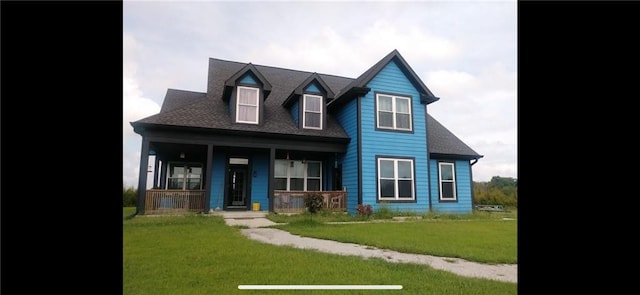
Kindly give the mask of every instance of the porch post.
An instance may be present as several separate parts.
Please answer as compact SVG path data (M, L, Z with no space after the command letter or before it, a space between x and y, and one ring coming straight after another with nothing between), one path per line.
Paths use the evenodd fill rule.
M154 167L154 175L153 184L153 188L157 188L158 186L158 177L159 173L158 169L159 167L159 163L160 161L158 156L156 152Z
M142 215L144 214L146 192L147 174L149 146L149 141L144 135L142 139L140 160L139 171L138 196L137 203L137 214Z
M274 176L275 154L275 148L271 146L270 150L268 178L268 196L269 200L268 210L273 213L274 199Z
M206 173L203 173L206 178L205 181L205 196L204 213L208 213L210 209L210 197L212 189L211 188L212 177L213 171L212 172L213 150L213 145L208 143L207 148L207 153L205 169Z

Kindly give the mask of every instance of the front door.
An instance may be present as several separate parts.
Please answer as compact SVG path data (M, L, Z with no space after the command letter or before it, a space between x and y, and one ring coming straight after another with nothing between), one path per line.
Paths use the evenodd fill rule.
M247 165L229 165L228 183L227 208L236 208L238 209L247 207L246 198L247 194L247 174L248 172Z

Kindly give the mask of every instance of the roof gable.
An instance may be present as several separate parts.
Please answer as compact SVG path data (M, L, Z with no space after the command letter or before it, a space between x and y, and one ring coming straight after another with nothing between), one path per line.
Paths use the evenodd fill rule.
M236 86L244 81L251 80L257 83L263 89L265 101L272 89L272 86L259 70L251 63L248 63L241 69L234 74L226 80L224 84L225 88L222 98L225 102L229 100L232 90Z
M334 93L331 89L325 82L318 74L314 72L295 88L283 103L282 105L285 107L290 107L296 100L298 98L304 93L307 86L311 85L315 83L322 88L320 91L326 93L327 101L331 101L334 97Z
M440 99L434 96L433 94L421 80L395 48L394 50L366 71L348 85L339 91L335 100L331 103L339 104L344 100L348 100L356 95L368 92L370 90L367 86L370 81L392 61L395 61L400 69L418 91L420 94L421 103L425 104L429 104Z

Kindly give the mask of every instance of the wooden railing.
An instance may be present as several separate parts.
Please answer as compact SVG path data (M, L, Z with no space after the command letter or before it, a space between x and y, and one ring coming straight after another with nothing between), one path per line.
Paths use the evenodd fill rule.
M274 193L274 212L279 213L301 213L305 211L305 207L304 200L307 195L318 193L322 195L323 199L323 209L332 211L345 212L346 210L346 191L286 191L276 190Z
M203 212L205 207L205 190L155 190L151 189L146 191L145 206L145 214L176 214L188 212Z

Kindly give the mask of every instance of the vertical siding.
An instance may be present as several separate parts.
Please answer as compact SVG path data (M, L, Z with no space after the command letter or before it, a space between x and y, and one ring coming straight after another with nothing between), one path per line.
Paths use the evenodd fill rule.
M258 152L254 153L251 159L252 163L252 171L249 177L252 177L251 188L251 203L260 202L260 210L268 210L268 187L269 165L269 155L268 151L266 152ZM256 176L254 178L254 172Z
M470 175L471 167L468 161L459 160L455 161L455 169L457 202L439 202L439 185L438 162L437 160L430 160L430 168L432 177L431 181L432 203L434 212L451 213L472 213L472 189Z
M342 164L342 172L343 178L342 182L343 186L347 188L347 209L349 213L354 214L358 201L358 145L357 116L357 99L352 100L344 105L336 114L336 117L345 131L351 139L347 147L347 151L339 160Z
M224 200L224 187L225 175L226 157L226 153L218 151L216 151L214 146L212 172L208 175L211 175L211 187L210 204L210 208L215 209L217 207L223 208Z
M294 102L290 109L290 113L294 122L296 126L300 126L299 123L299 102L301 100Z
M376 155L404 157L414 157L414 175L416 203L386 203L382 205L394 210L428 212L429 208L428 201L428 175L427 150L425 120L425 106L420 103L420 96L417 90L402 72L396 63L392 61L371 80L367 86L372 90L363 97L361 106L362 138L362 176L363 203L372 205L376 209L381 204L377 203L377 192ZM375 91L378 91L411 97L413 133L376 130L375 121L376 112L375 107Z

